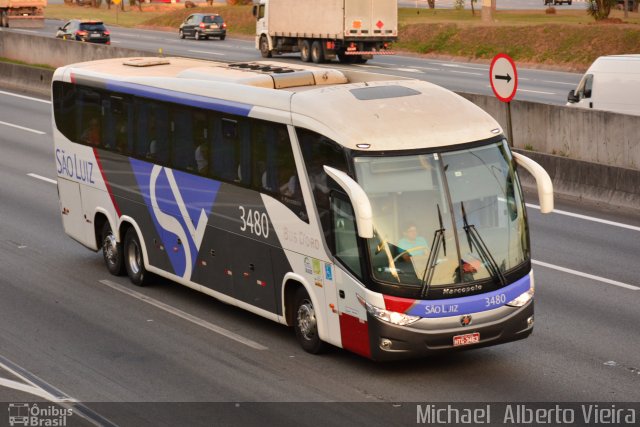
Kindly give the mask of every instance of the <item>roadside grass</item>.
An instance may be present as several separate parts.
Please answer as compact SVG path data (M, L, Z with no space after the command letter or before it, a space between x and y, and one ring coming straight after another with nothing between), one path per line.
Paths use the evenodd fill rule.
M5 63L15 64L18 65L22 65L50 70L55 70L55 67L52 67L46 64L34 64L28 63L21 61L0 57L0 62Z
M506 53L519 63L538 64L583 72L600 55L640 53L640 14L631 12L625 21L623 11L613 10L607 23L595 23L585 11L556 9L556 14L546 14L544 9L524 11L496 11L494 24L483 23L479 11L473 16L470 10L424 9L402 8L398 10L399 32L398 42L394 44L394 50L423 54L456 57L480 61L488 61L498 53ZM62 5L50 5L44 10L47 18L68 19L75 18L100 19L109 25L162 29L175 31L187 15L196 12L220 13L228 24L228 34L233 37L253 37L255 30L255 22L250 6L228 6L220 5L208 6L204 3L198 3L198 7L187 9L181 4L144 4L142 12L128 6L116 16L115 8L108 10L104 4L100 9Z

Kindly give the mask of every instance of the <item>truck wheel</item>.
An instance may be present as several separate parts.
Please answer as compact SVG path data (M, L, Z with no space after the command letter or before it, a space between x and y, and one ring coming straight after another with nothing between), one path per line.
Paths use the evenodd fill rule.
M297 340L305 351L314 354L320 353L326 348L326 344L320 339L317 329L317 321L313 304L306 290L302 287L299 287L295 295L294 306L294 328Z
M314 40L311 46L311 59L314 63L318 64L319 63L323 63L325 60L323 45L321 41L318 40Z
M310 44L308 40L303 40L300 49L301 56L301 60L304 62L309 62L311 59L311 48Z
M182 29L180 29L179 32L179 37L180 39L184 39L185 37L185 35Z
M4 10L1 15L0 27L9 27L7 14L6 13Z
M126 232L124 244L124 262L127 273L132 283L138 286L145 286L148 282L150 278L150 274L146 270L143 257L141 244L136 231L132 226Z
M362 57L364 56L360 55L357 55L354 62L358 64L365 64L368 60Z
M264 58L271 58L272 54L269 48L267 37L263 35L260 39L259 47L260 47L261 56Z
M201 36L199 32L196 29L194 36L195 40L201 40Z

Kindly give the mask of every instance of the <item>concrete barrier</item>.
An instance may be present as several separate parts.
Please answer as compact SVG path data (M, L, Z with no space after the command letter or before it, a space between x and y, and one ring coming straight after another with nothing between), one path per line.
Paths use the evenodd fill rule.
M556 193L591 201L619 206L640 211L640 117L522 101L512 101L513 145L515 149L539 162L548 172L553 180ZM0 56L25 62L59 66L71 63L113 57L152 56L152 53L120 48L65 41L9 32L0 32ZM52 71L44 69L5 63L0 63L0 85L41 94L48 94ZM506 131L507 127L507 106L492 96L462 93L460 95L479 106L493 116ZM523 185L530 187L535 186L534 180L523 171Z
M69 64L88 61L118 57L153 56L157 53L134 50L125 48L65 40L22 33L2 31L0 35L0 57L19 61L30 64L42 64L55 68Z
M629 169L640 170L640 117L602 111L581 109L570 107L515 100L511 102L513 130L513 138L512 145L517 148L579 160ZM461 93L460 95L484 109L498 121L506 132L507 128L507 105L491 96Z
M554 193L574 199L588 201L594 203L603 204L640 212L640 171L572 159L565 157L516 149L514 150L531 158L543 166L552 179L554 187ZM536 184L532 176L522 168L518 168L523 186L529 188L535 188Z
M0 81L5 88L28 93L49 97L50 93L51 81L54 71L50 69L0 62Z

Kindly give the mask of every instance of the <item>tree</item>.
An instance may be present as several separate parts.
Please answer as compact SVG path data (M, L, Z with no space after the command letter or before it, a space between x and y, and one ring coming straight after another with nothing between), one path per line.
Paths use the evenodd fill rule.
M591 16L597 21L602 20L608 18L611 10L617 3L617 0L588 0L587 7L587 13Z
M428 1L428 5L430 9L434 9L435 7L435 0L426 0Z

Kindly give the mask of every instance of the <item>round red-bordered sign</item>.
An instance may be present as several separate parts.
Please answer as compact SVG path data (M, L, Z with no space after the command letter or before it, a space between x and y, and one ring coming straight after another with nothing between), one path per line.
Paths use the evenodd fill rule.
M518 84L518 77L515 62L507 55L502 53L495 56L491 62L490 71L490 81L493 92L498 99L503 102L510 102L514 97L516 93Z

